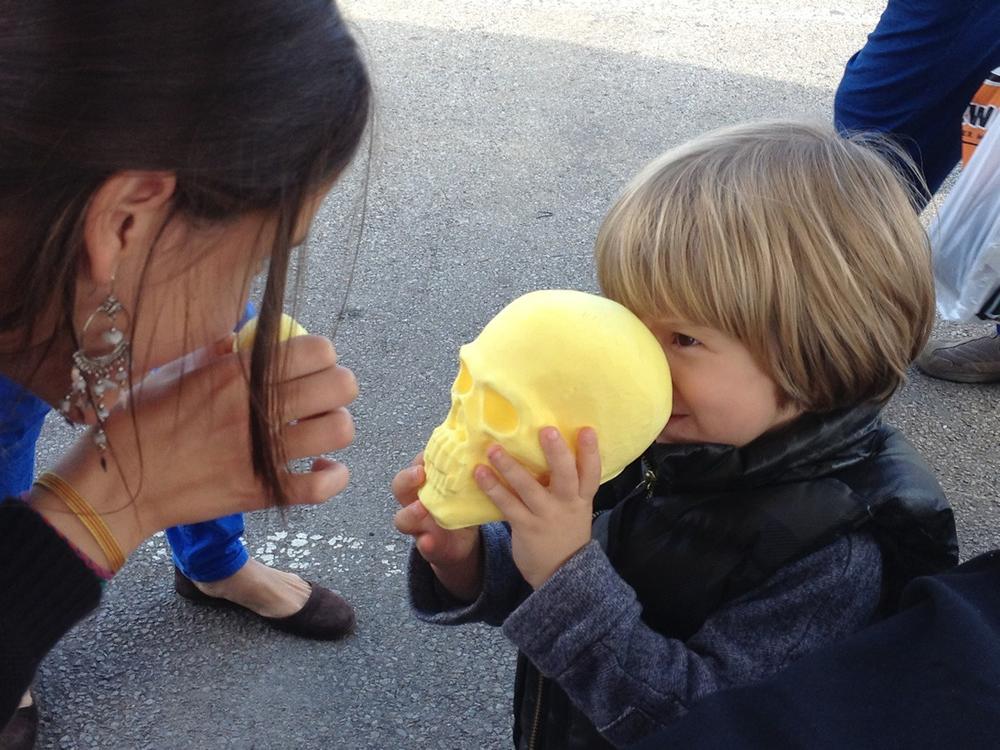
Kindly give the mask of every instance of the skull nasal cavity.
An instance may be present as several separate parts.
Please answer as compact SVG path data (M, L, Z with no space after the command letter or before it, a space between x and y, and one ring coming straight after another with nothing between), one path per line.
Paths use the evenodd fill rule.
M519 420L517 411L513 404L493 389L484 386L483 413L484 421L495 431L503 433L512 433L518 428Z
M469 393L473 386L473 380L464 363L465 362L461 362L459 371L454 384L454 390L458 393L463 395Z
M449 427L456 428L464 419L463 409L461 403L456 401L450 410L447 420L447 424Z

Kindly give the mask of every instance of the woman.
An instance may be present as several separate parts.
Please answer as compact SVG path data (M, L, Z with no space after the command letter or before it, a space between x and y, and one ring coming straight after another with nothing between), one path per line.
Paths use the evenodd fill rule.
M291 249L301 242L323 197L352 158L368 120L369 81L353 41L335 7L323 0L249 0L75 3L35 0L0 5L0 54L5 70L0 82L0 372L16 393L0 411L0 425L22 420L29 443L43 402L91 429L59 464L25 495L0 502L0 663L10 667L0 678L0 726L12 715L42 656L61 635L98 602L101 577L110 575L142 539L159 529L274 504L320 502L345 487L347 468L320 458L307 473L292 475L283 468L289 460L344 448L354 436L348 405L357 385L326 340L307 336L279 345L277 333ZM228 600L266 617L273 625L314 637L341 636L354 622L350 607L335 594L250 560L238 540L240 525L228 518L201 533L190 527L173 532L178 592L193 598ZM269 271L253 353L232 354L230 333L246 303L252 279L267 263ZM195 580L193 557L204 553L217 577ZM31 747L31 726L19 746Z

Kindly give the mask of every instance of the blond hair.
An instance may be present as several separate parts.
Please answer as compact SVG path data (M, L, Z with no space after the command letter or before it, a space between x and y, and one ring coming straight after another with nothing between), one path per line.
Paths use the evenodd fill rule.
M720 330L740 340L777 385L780 399L808 411L824 411L869 402L884 403L904 379L907 368L926 342L933 322L934 306L929 244L912 197L886 156L907 169L907 158L883 139L863 135L839 136L831 127L797 122L761 122L727 128L702 136L655 159L626 188L604 220L595 246L598 277L604 293L646 319L678 318Z

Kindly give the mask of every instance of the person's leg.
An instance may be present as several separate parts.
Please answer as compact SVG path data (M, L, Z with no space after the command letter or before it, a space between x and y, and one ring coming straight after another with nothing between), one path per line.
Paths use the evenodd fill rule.
M995 0L891 0L864 47L850 58L835 96L834 117L838 130L874 130L892 135L917 163L933 195L957 163L961 154L961 118L975 92L1000 60L1000 3Z
M185 576L196 582L215 582L233 575L246 564L249 555L242 540L244 522L241 513L207 522L170 528L164 532L173 552L174 564Z
M237 514L203 523L174 527L166 530L165 534L172 550L174 563L184 576L196 582L214 582L230 577L246 564L249 555L243 543L244 522L241 514ZM248 302L236 327L237 331L257 313L253 304Z
M172 550L175 566L180 575L175 577L175 588L180 595L197 601L224 600L241 606L265 618L277 628L305 637L323 639L339 638L353 630L354 615L350 604L333 591L305 581L299 576L269 567L250 557L242 540L244 528L243 515L238 514L203 523L174 527L165 532ZM248 304L237 330L255 314L253 306Z
M0 493L5 497L17 495L29 489L34 477L35 454L36 444L46 416L50 409L49 405L27 391L16 383L0 376Z
M834 118L837 128L846 131L880 131L893 137L921 169L931 195L924 193L917 181L907 174L913 188L926 202L960 160L962 115L975 93L992 69L1000 65L1000 3L995 0L891 0L864 47L849 59L835 97ZM931 342L918 359L917 368L934 377L962 382L1000 382L1000 338L993 332L980 338L956 343Z

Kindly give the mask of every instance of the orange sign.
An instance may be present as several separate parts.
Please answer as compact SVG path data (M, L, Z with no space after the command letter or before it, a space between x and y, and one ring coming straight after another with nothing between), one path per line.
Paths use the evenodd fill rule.
M967 164L978 145L982 140L989 125L1000 127L997 123L1000 119L997 112L1000 107L1000 68L995 68L974 96L967 108L963 117L962 132L962 161L963 165Z

